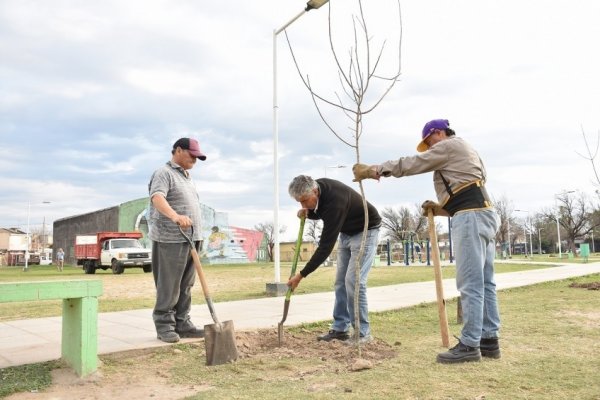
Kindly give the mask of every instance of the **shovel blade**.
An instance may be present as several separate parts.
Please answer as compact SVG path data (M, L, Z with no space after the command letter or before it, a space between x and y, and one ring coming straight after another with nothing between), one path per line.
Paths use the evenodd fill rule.
M238 352L236 344L233 321L229 320L219 324L204 325L205 333L206 361L206 365L211 366L219 365L237 360L238 356Z
M283 323L281 322L279 323L278 324L278 346L280 347L282 346L283 338Z
M288 297L284 302L284 308L282 320L278 323L278 343L279 347L281 347L283 340L283 325L285 321L287 318L288 313L290 304L290 301Z

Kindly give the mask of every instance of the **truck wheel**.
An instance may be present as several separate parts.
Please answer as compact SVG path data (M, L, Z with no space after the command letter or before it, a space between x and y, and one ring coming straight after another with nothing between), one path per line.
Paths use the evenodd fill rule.
M111 267L113 274L122 274L124 270L124 269L121 263L116 260L112 260Z
M150 265L146 265L148 266L143 266L143 270L145 273L149 273L152 272L152 266Z
M86 261L85 263L84 261L83 269L85 274L95 274L96 271L94 262Z

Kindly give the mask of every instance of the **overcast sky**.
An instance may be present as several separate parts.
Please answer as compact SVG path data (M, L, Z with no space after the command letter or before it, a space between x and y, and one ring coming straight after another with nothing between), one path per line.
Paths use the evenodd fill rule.
M273 32L303 10L305 2L292 0L230 0L225 2L144 0L65 1L0 0L0 227L26 226L29 202L32 228L56 219L106 208L147 195L147 183L152 172L169 159L172 143L181 136L197 137L208 159L191 170L203 203L219 211L228 212L230 224L247 228L273 219ZM598 51L600 3L596 0L565 1L460 1L428 0L402 2L401 79L381 105L365 119L360 145L362 162L377 163L415 153L423 124L433 118L448 118L452 128L478 150L488 169L488 191L495 197L506 196L516 209L536 211L553 205L554 194L567 189L593 193L591 165L576 153L586 153L581 131L583 127L594 146L600 126L600 55ZM295 238L297 205L286 193L290 179L299 174L338 179L350 185L355 153L331 134L320 119L292 63L284 34L278 35L279 138L281 223L289 227L282 239ZM339 90L327 37L328 6L306 13L286 30L302 69L322 96L333 99ZM365 182L367 199L378 207L418 204L434 197L430 173L421 176ZM387 39L381 73L389 72L397 61L398 20L395 0L365 1L366 20L375 50ZM352 0L331 0L334 38L339 54L348 54L351 36L347 28ZM327 116L342 134L349 135L343 115L332 112Z

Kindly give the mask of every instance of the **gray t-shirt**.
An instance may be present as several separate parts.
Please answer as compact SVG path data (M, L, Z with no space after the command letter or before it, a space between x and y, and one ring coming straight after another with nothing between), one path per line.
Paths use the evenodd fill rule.
M166 200L174 211L179 214L189 216L193 222L194 234L192 240L201 240L201 214L199 197L193 181L183 168L169 160L165 165L154 172L148 184L150 200L155 194L164 196ZM169 243L177 243L185 241L180 232L178 226L165 216L158 211L150 202L148 223L149 227L149 238L154 241ZM189 236L190 230L184 230Z

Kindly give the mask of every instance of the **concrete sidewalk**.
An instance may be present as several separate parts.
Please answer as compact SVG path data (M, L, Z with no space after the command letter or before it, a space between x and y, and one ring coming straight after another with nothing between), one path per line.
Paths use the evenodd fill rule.
M17 320L0 323L0 368L59 359L61 350L61 316L26 320ZM98 352L104 354L135 349L149 348L168 345L156 339L156 335L150 309L103 313L98 314ZM216 313L222 321L233 320L236 331L276 328L282 317L284 299L280 297L215 303ZM430 281L368 288L369 311L376 312L397 309L424 303L437 301L434 281ZM558 280L600 272L600 263L573 264L544 269L497 274L496 277L498 290L530 285L542 282ZM310 294L293 296L286 324L288 326L331 319L334 296L333 292ZM192 320L198 325L213 323L206 305L193 305L191 314ZM458 296L454 279L443 280L445 298L450 299ZM195 339L184 339L183 342Z

